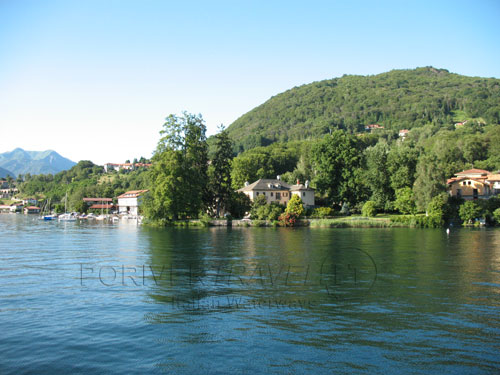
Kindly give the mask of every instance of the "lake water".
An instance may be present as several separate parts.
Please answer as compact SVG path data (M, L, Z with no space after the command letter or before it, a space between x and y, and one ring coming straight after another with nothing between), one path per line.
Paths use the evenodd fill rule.
M41 222L30 216L2 214L0 218L0 374L223 374L227 373L314 374L488 374L500 372L500 229L452 229L448 237L444 230L394 228L390 229L251 228L163 229L136 227L134 223L108 224Z

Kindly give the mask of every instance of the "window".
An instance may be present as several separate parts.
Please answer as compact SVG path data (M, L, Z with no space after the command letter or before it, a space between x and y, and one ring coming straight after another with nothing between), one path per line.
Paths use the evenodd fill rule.
M256 192L256 196L260 195L259 194L259 192Z
M471 185L471 181L466 182L469 184L467 185Z
M461 189L457 189L457 197L459 197L460 198L462 194L461 193Z
M273 192L271 192L270 194L271 198L273 196Z
M302 196L305 196L307 194L304 192L302 192Z
M276 194L276 200L280 200L281 198L281 194L282 193L278 192Z

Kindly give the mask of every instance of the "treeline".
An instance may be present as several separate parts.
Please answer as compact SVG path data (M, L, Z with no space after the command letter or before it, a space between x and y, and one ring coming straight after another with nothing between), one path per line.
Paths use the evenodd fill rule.
M396 70L373 76L358 76L346 75L342 77L313 83L294 88L276 96L242 116L228 127L229 136L235 141L235 151L239 153L245 150L278 142L319 138L335 129L341 129L353 134L364 131L365 124L380 124L389 130L411 129L424 126L430 123L439 127L451 127L454 123L469 120L491 124L500 124L500 79L468 77L450 73L446 70L427 67L413 70Z
M275 178L277 174L288 183L294 183L298 179L302 181L309 180L316 189L316 199L320 204L339 210L347 203L351 212L361 212L364 204L369 200L377 212L413 214L419 212L426 212L433 198L447 192L446 179L465 169L478 168L493 171L500 169L500 125L485 126L472 122L459 128L451 130L431 124L412 129L404 140L390 131L384 131L373 134L354 135L342 130L336 130L320 139L286 143L275 143L266 147L258 147L244 152L234 158L232 173L234 188L243 186L244 181L253 181L259 178Z
M276 178L279 174L281 179L289 183L310 181L312 187L316 189L316 204L326 209L314 211L315 216L332 216L349 213L399 213L413 215L426 212L432 219L425 219L430 226L455 218L461 219L460 212L461 202L450 202L446 193L446 179L465 169L478 168L493 171L500 169L500 126L494 124L484 125L471 121L460 127L442 127L433 123L413 128L403 140L394 130L383 130L372 133L352 134L344 130L333 130L319 139L274 143L268 146L254 148L238 155L234 154L234 144L224 127L213 137L209 152L205 124L201 116L185 113L180 116L170 115L166 120L149 170L105 174L102 168L84 160L70 170L53 175L25 176L25 180L19 187L23 195L39 194L61 203L67 191L71 209L76 209L84 196L115 197L127 190L144 189L151 190L144 200L143 213L152 221L164 223L181 219L197 218L204 215L219 217L225 214L240 218L252 208L245 194L235 192L247 181L251 183L260 178ZM267 207L257 204L251 210L253 216L260 218L276 218L285 208ZM490 205L480 212L492 214L496 208Z
M50 200L53 207L58 204L64 207L64 203L67 193L68 198L67 205L68 209L75 211L82 212L87 211L82 199L85 197L102 197L113 198L123 193L128 190L145 189L145 186L149 186L148 175L145 169L119 172L113 171L109 173L105 173L104 168L94 164L90 161L81 161L70 169L56 174L36 175L27 174L18 176L17 185L20 192L23 197L34 197L40 199Z

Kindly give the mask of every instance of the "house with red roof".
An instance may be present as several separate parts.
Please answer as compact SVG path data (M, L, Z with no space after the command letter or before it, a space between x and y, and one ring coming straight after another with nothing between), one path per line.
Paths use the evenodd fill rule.
M478 169L470 169L455 174L455 176L447 180L447 184L450 195L455 197L462 198L466 200L487 199L493 196L500 194L500 174L495 174L486 170Z

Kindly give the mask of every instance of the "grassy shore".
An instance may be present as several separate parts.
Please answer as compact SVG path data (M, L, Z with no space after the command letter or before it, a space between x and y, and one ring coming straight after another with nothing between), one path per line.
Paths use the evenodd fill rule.
M319 219L314 219L304 218L297 221L296 226L301 227L305 226L314 227L343 228L380 228L403 227L417 228L418 227L433 227L427 224L427 219L424 214L416 215L389 215L377 215L376 217L348 216ZM147 223L156 226L191 227L216 227L220 226L247 227L275 227L280 226L278 221L254 220L228 220L222 219L216 220L208 218L201 218L203 219L189 220L166 221L159 223Z

